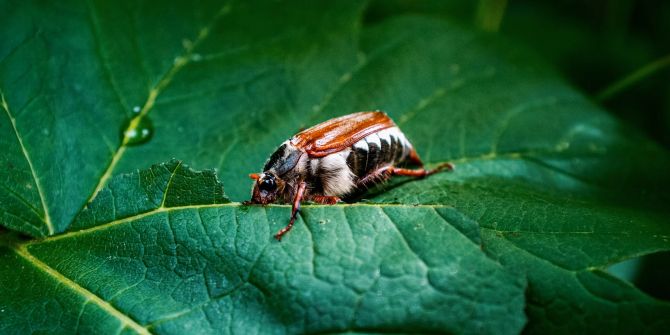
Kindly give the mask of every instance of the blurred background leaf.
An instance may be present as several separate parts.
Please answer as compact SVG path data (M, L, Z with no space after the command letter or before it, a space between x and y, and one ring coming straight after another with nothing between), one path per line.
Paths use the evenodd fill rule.
M366 22L375 22L391 16L411 13L446 18L484 31L478 20L482 7L488 6L494 11L502 9L503 13L498 32L511 38L540 54L558 70L565 79L590 96L597 103L627 124L637 128L666 148L670 148L670 3L666 1L603 0L587 2L577 1L542 2L523 0L442 1L380 0L373 1L366 13ZM610 270L615 274L636 284L648 293L668 300L670 296L670 273L656 270L665 268L670 260L669 253L660 253L648 257L642 256ZM658 63L663 63L643 77L628 83L614 94L603 99L600 95L630 75Z
M503 17L498 31L531 48L553 64L568 80L595 99L598 94L620 79L653 62L670 57L670 4L666 1L604 0L586 2L578 1L541 2L524 0L441 1L379 0L372 3L365 16L369 23L391 16L412 13L446 18L479 28L477 18L479 8L485 3L494 8L503 8ZM670 69L667 65L601 103L616 116L640 129L666 147L670 149Z

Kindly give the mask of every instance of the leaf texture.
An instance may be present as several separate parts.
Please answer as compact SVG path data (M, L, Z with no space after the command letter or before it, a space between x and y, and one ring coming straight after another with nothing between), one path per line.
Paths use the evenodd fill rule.
M20 281L2 286L3 309L8 315L0 330L15 332L74 330L85 332L185 333L196 328L200 333L239 332L276 333L312 333L393 329L411 332L497 333L518 333L525 322L523 311L525 280L513 274L481 252L477 225L449 207L392 205L376 206L362 204L336 207L313 206L303 212L301 223L284 243L275 242L271 233L284 225L291 209L284 207L247 207L212 196L222 189L209 173L197 173L177 161L155 166L148 170L113 178L109 186L75 221L76 230L40 241L21 242L0 249L2 277ZM120 198L181 199L178 204L141 207L132 202L109 201L108 193L116 193ZM208 190L205 197L199 197L180 187L179 179ZM29 277L36 280L22 283L19 279ZM107 217L96 213L113 213Z

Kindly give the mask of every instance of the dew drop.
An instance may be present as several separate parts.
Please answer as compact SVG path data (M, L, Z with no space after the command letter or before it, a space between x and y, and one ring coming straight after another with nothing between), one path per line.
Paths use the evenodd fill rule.
M134 106L132 110L134 114L135 113L140 113L141 109L140 106Z
M141 118L137 117L130 120L122 130L122 140L126 140L125 141L127 145L137 145L145 143L150 140L153 135L153 126L151 120L147 117Z
M191 58L192 61L197 62L201 61L203 58L204 57L200 54L196 53L192 55Z

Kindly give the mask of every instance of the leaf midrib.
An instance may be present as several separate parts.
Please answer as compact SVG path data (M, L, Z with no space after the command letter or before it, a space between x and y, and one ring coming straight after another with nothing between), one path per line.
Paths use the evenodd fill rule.
M224 207L237 207L243 204L239 202L233 202L222 204L189 205L187 206L164 207L165 197L169 189L166 188L161 206L155 209L142 213L100 224L93 227L36 240L25 242L28 244L36 244L58 240L77 235L104 229L130 221L140 219L155 214L179 210ZM555 150L514 152L504 153L486 153L478 156L468 157L464 157L448 161L451 163L460 164L478 161L485 161L497 159L525 159L532 155L539 154L557 154L563 151L561 148ZM380 207L404 207L408 208L423 207L437 208L446 207L452 208L452 206L441 204L407 204L385 203L353 203L355 204L337 205L335 206L357 206ZM333 207L333 205L308 204L303 206L307 208L312 207ZM286 207L289 205L271 204L266 207ZM179 167L179 165L171 174L170 181ZM445 162L432 163L435 164L440 164Z
M197 306L173 313L166 317L154 320L150 323L142 325L114 307L111 303L104 300L51 267L34 256L28 250L31 246L51 242L70 237L74 237L117 226L124 223L159 214L192 209L213 208L237 208L242 206L242 203L230 203L221 204L194 205L171 207L161 207L154 210L110 222L87 229L50 237L40 240L33 240L22 243L12 244L7 246L17 254L38 269L44 272L60 283L86 298L86 303L92 301L122 322L122 329L128 327L140 334L151 334L151 329L159 324L192 312ZM433 210L437 208L454 208L446 205L418 205L396 204L375 204L358 203L346 205L323 205L317 204L304 206L306 207L319 208L371 207L378 208L429 208ZM394 220L383 211L404 243L408 251L417 256L417 260L426 267L430 267L410 245L402 232L398 230ZM250 270L248 278L232 289L226 296L246 285L254 285L251 281L253 269L265 252L266 248L275 241L270 241L263 248ZM288 205L277 205L271 204L263 207L288 207ZM446 224L450 224L446 219L441 218Z
M157 98L170 83L176 74L184 67L189 64L192 60L191 56L196 48L208 37L210 32L219 19L230 13L231 5L227 2L217 12L211 21L204 27L200 29L198 35L191 44L186 47L184 53L176 58L173 64L163 75L156 85L150 89L147 99L144 104L138 115L134 117L124 131L124 135L128 131L137 127L140 123L149 113L152 109ZM130 137L124 136L122 142L115 152L109 164L100 178L93 191L85 203L89 203L107 183L120 160L123 156L130 141Z
M30 246L56 241L61 239L75 237L140 219L158 214L192 209L213 208L241 207L242 203L231 203L222 204L194 205L171 207L163 207L150 211L110 222L90 228L54 236L39 240L33 240L22 243L11 244L6 247L13 250L12 251L39 270L45 273L61 284L67 287L76 293L86 298L85 304L91 301L122 322L122 329L129 328L140 334L151 334L150 329L158 324L191 312L193 308L174 313L167 318L158 319L147 325L142 325L116 308L111 304L54 269L29 252ZM424 208L451 208L450 206L440 205L416 205L394 204L370 204L359 203L345 206L350 207L367 207ZM304 207L345 207L341 206L323 205L315 204ZM234 291L247 284L251 284L249 278L233 289ZM262 250L256 262L261 258L270 241ZM271 205L264 207L289 207L286 205ZM404 235L398 231L401 237L405 239ZM253 272L254 263L249 275ZM423 260L419 258L422 263L427 266ZM416 253L407 245L411 252Z
M124 328L129 328L141 334L150 334L151 327L155 326L156 322L146 325L141 325L125 314L118 310L108 302L82 287L75 282L44 263L28 252L28 248L33 245L41 244L78 236L113 227L147 217L164 213L194 209L215 208L235 208L242 207L242 203L233 202L222 204L194 205L171 207L162 207L143 213L112 221L90 228L51 237L40 240L34 240L9 247L16 253L39 270L44 272L65 286L86 298L86 302L92 301L113 316L121 321ZM392 208L429 208L434 210L438 208L454 208L451 206L439 204L419 205L397 204L379 204L357 203L356 204L340 205L335 206L315 204L304 206L308 208L357 207ZM575 269L568 269L550 262L551 265L573 274L583 271L593 271L593 268ZM511 243L515 247L530 255L543 261L549 261ZM188 313L193 309L188 309L174 314L169 319ZM479 229L498 232L496 229L479 225ZM289 207L286 205L269 205L265 207ZM532 233L543 233L550 234L555 232L528 232ZM579 231L571 233L581 234L586 232ZM556 232L554 233L566 234L571 232ZM250 281L246 280L240 287L246 284ZM407 245L410 251L415 252ZM401 237L405 237L398 231ZM509 231L513 233L518 231ZM166 321L162 319L157 321Z
M86 299L84 305L90 302L94 303L102 309L119 320L122 326L120 330L127 328L134 330L139 334L151 334L147 329L128 316L117 309L108 302L102 299L90 291L84 288L52 268L28 252L26 244L21 246L11 248L16 254L31 264L37 269L45 273L64 286Z

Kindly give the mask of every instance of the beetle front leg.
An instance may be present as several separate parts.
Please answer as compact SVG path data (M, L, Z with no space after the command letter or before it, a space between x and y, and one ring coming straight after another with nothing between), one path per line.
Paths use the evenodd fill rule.
M299 184L298 189L294 197L293 202L291 217L288 225L283 228L273 236L280 242L283 235L290 231L293 226L298 212L300 208L300 204L303 198L306 187L306 183L304 181Z

